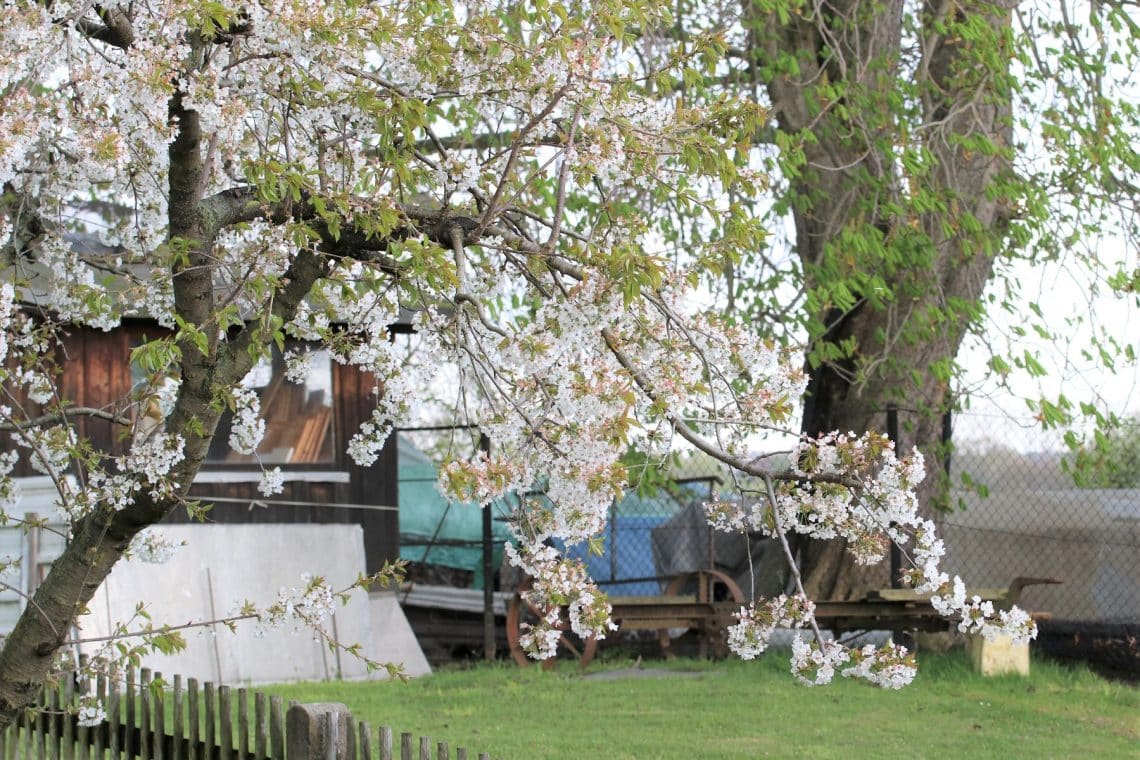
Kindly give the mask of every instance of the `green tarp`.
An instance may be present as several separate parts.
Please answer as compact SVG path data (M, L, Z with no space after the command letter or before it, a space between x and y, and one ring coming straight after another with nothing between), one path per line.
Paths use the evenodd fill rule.
M427 455L417 449L406 439L400 437L398 453L401 558L413 561L474 572L473 588L483 588L482 559L482 512L477 505L448 501L437 488L437 468ZM494 554L493 565L497 570L502 560L502 547L509 537L508 526L501 519L493 519ZM494 518L504 517L509 511L505 504L495 502L492 506ZM467 545L455 545L462 541Z

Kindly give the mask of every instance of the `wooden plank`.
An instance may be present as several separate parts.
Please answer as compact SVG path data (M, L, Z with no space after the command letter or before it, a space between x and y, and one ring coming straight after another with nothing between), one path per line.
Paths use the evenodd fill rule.
M378 748L379 760L393 760L393 731L391 727L387 726L381 726L378 731Z
M326 713L322 717L322 721L324 729L323 734L325 738L325 756L324 760L338 760L337 754L339 739L339 732L340 722L337 718L337 714L331 711Z
M107 725L106 720L105 722L94 731L93 754L95 760L105 760L105 745ZM106 674L101 672L97 677L96 682L96 698L98 702L104 706L104 710L106 713L108 702L108 680Z
M87 725L77 724L76 735L76 751L75 756L80 760L90 760L90 738L91 729ZM70 716L67 722L71 722Z
M67 757L88 760L91 735L91 729L86 726L75 725L75 745L71 743L71 734L72 720L68 719L64 727L64 733L68 735L66 744L75 747ZM87 684L76 685L72 679L67 679L67 702L71 704L79 704L79 697L83 695L75 692L87 693Z
M138 717L139 739L138 755L141 760L153 760L151 751L152 743L150 735L152 701L150 685L151 681L151 671L147 668L143 668L140 673L139 688L139 713Z
M349 714L346 720L346 725L345 748L348 760L358 760L359 756L357 750L357 727L355 719Z
M413 737L411 733L403 732L401 736L400 748L401 752L401 760L412 760L413 746Z
M69 715L69 719L63 721L61 736L62 746L66 754L63 756L69 760L76 757L75 751L73 729L74 721L71 720ZM75 704L74 683L71 678L65 678L62 684L62 704L69 708Z
M631 595L627 596L614 596L609 598L610 604L616 609L619 605L633 607L644 605L657 606L679 605L697 603L697 595L689 594L684 595L664 596Z
M450 760L450 755L448 742L444 741L440 741L437 745L437 760Z
M219 705L218 703L219 727L218 743L220 751L219 756L222 760L232 760L233 740L232 711L232 703L231 688L225 684L218 688Z
M272 760L282 760L285 756L285 717L284 700L279 696L275 695L270 697L270 749Z
M199 760L198 745L200 734L201 717L200 713L199 688L197 679L190 677L187 681L187 693L188 731L187 735L188 743L186 756L187 760Z
M254 751L256 760L266 760L269 731L269 717L267 712L268 704L267 695L261 692L256 692L254 696Z
M48 716L47 711L41 710L35 710L35 760L47 760L48 756L48 729L47 722Z
M419 756L420 760L432 760L431 754L432 742L429 737L424 736L420 737L419 746Z
M110 756L110 760L121 760L120 751L121 747L120 738L120 718L121 698L118 675L114 674L109 684L108 692L107 711L108 739L107 743Z
M54 760L60 757L61 748L60 739L60 731L61 725L66 719L66 711L69 706L64 703L63 690L63 683L59 683L52 687L45 689L46 705L52 717L48 725L49 756ZM55 716L60 716L59 720Z
M213 682L206 682L203 686L203 711L204 729L203 738L206 748L215 747L215 722L216 718L215 711L215 688ZM207 756L201 760L211 760Z
M136 756L135 737L135 701L137 677L134 667L128 668L125 688L124 721L126 728L122 744L122 755L127 758L132 758Z
M367 721L360 721L358 728L359 738L359 752L360 760L376 760L373 756L371 742L371 732L370 727Z
M456 760L468 760L468 753L466 747L458 747L456 753Z
M152 684L153 716L152 725L153 735L153 745L152 754L155 760L165 760L164 746L165 742L165 689L157 687L162 685L161 674L156 674Z
M33 757L33 740L34 720L30 713L26 710L24 711L22 723L23 743L24 749L23 753L17 753L17 757L26 758L29 760Z
M322 406L316 409L309 408L308 412L295 443L293 454L290 458L290 463L311 463L320 461L320 455L327 436L332 414L331 407Z
M249 698L248 689L241 687L238 691L238 707L237 718L238 724L237 728L238 732L238 757L244 760L248 757L250 745L249 736Z
M184 697L182 676L176 673L173 677L172 690L172 716L171 733L172 737L171 750L171 760L183 760L184 753L185 717L183 710Z

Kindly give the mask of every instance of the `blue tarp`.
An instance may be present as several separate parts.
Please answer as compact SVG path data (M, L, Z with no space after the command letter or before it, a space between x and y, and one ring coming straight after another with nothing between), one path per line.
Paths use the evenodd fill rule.
M659 575L654 565L650 531L664 522L668 517L660 515L643 515L625 516L620 514L611 519L607 527L604 546L604 553L600 556L590 555L585 545L578 545L571 548L567 555L583 560L592 578L610 595L659 595L662 591L662 585L654 579Z
M427 455L417 449L406 438L399 441L399 488L401 556L409 560L474 572L474 587L482 588L481 511L476 505L448 502L436 487L437 469ZM572 547L568 555L583 560L593 578L611 595L659 595L664 587L654 579L662 575L655 566L651 532L683 509L678 499L664 492L650 498L630 491L613 507L605 535L604 552L601 556L591 556L585 544ZM510 535L502 518L494 522L495 568L499 567L503 545ZM494 517L500 518L510 512L508 504L497 502L492 507ZM464 546L437 544L427 547L434 537L436 541L470 542ZM696 495L685 490L681 498L687 500ZM559 543L556 547L565 552L565 547Z

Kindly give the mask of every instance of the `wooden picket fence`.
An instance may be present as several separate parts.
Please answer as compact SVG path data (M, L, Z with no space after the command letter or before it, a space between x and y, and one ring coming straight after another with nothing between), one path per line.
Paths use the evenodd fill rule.
M47 690L38 707L25 713L21 720L0 732L0 760L302 760L442 760L475 758L463 747L452 754L448 744L402 732L398 738L389 726L373 731L366 721L356 721L342 705L289 705L288 714L282 697L175 676L169 682L144 668L137 673L129 672L122 683L101 676L92 688L80 689L69 679ZM75 711L83 694L95 697L106 710L106 719L96 726L80 726ZM478 760L489 760L489 754L481 753Z

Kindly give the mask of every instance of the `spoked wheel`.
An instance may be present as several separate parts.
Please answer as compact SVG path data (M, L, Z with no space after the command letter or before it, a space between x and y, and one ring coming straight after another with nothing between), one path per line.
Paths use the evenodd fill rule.
M506 620L506 634L511 654L516 663L524 667L534 666L538 662L545 671L553 668L556 658L577 659L580 667L584 668L592 661L597 649L597 639L593 637L584 640L571 630L568 614L566 608L560 609L559 621L556 627L560 632L556 657L541 661L536 661L528 657L521 644L521 638L529 627L536 624L545 617L544 611L527 601L523 594L531 587L528 579L513 596L507 607Z
M717 602L735 602L744 603L745 596L736 582L723 572L713 569L708 569L679 575L673 579L664 591L664 596L687 596L694 597L696 602L702 604L711 604ZM714 657L722 658L728 655L726 622L714 618L702 622L698 627L700 654L703 658L709 655L710 649ZM672 638L669 629L659 629L658 637L665 658L671 658L675 656L671 649Z

